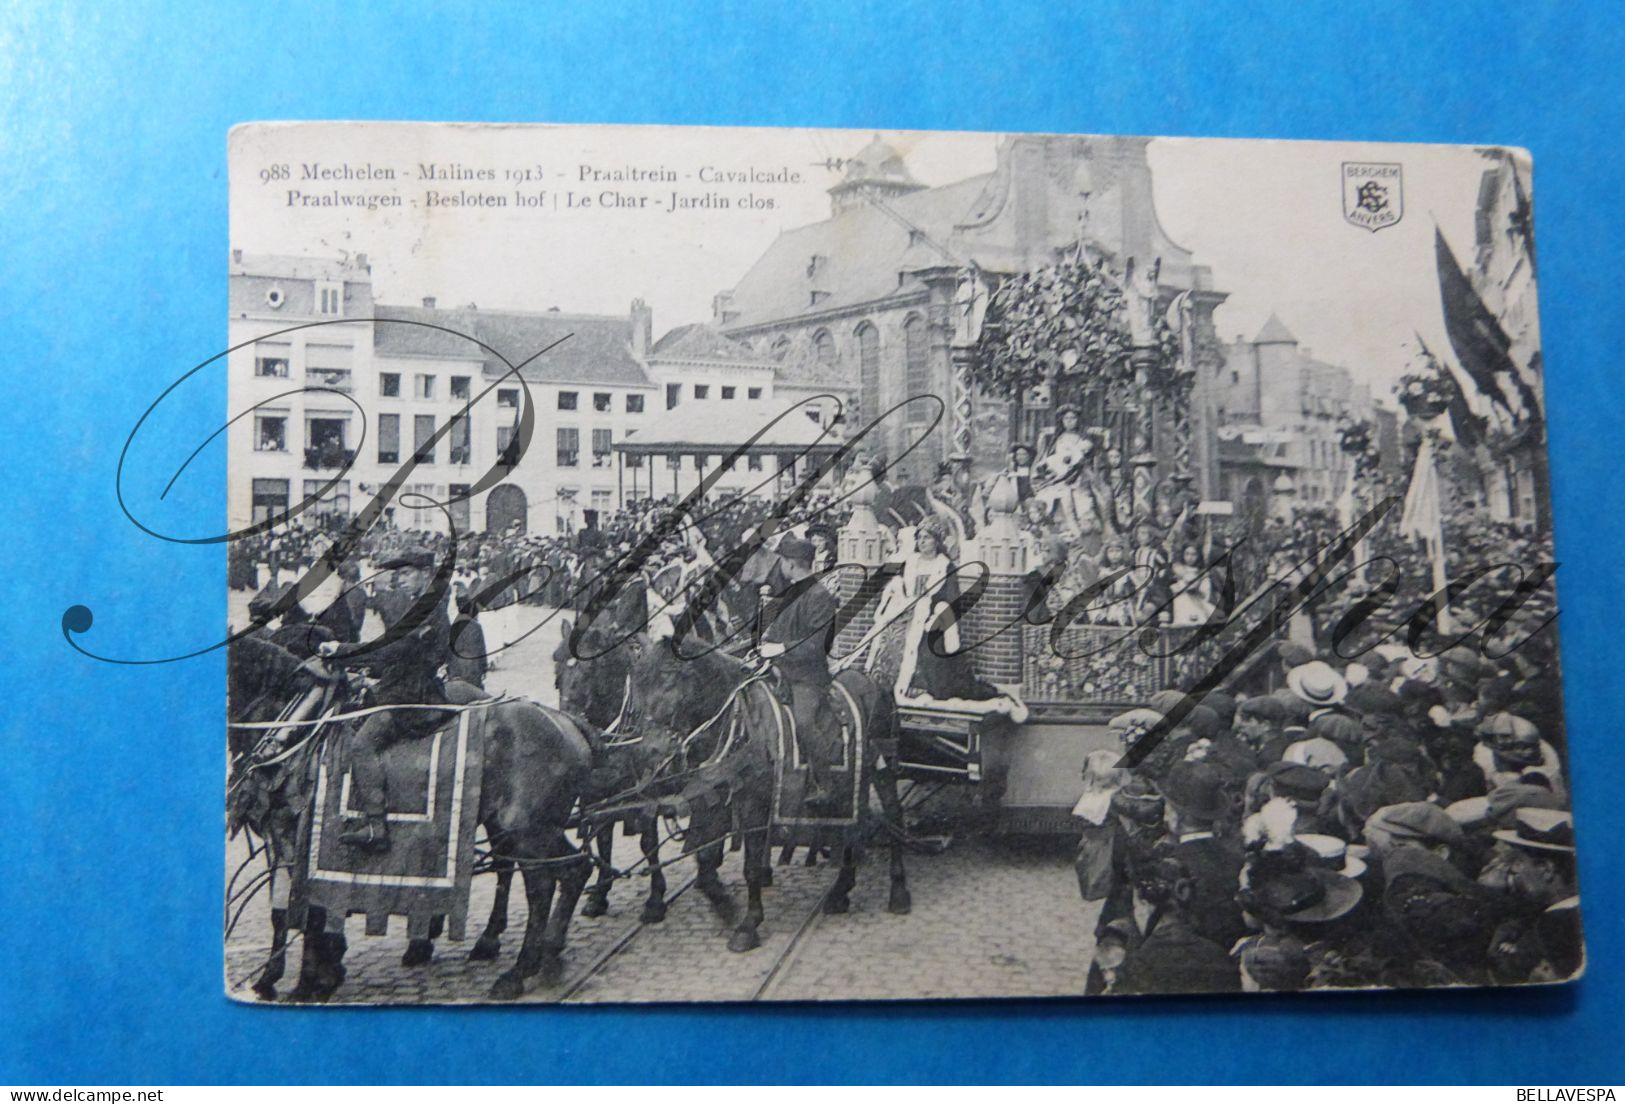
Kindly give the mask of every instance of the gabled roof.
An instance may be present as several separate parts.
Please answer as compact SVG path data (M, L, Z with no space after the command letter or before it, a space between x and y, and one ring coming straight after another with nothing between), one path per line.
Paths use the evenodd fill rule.
M827 365L814 360L795 360L775 365L775 384L799 387L826 387L836 391L856 391L860 384L858 371L855 365Z
M943 186L885 199L885 209L870 203L858 204L826 220L783 232L735 286L730 308L738 314L724 329L729 334L758 325L888 298L900 292L899 272L925 263L954 264L962 262L944 255L934 244L945 246L992 176L985 174ZM814 255L824 258L814 279L810 272ZM910 226L923 232L930 240L911 239ZM813 290L825 293L815 305L812 301Z
M1276 313L1272 313L1254 340L1254 344L1279 343L1297 344L1298 340L1287 328Z
M481 359L488 374L508 372L509 365L529 361L523 370L526 381L539 382L653 386L644 366L631 354L632 324L630 317L494 311L467 308L445 309L378 305L375 311L374 348L379 354L444 356ZM501 356L494 356L468 338L481 342ZM535 355L548 346L554 347L540 356Z
M731 339L710 323L695 323L678 327L665 334L652 346L651 355L676 358L765 363L749 346Z

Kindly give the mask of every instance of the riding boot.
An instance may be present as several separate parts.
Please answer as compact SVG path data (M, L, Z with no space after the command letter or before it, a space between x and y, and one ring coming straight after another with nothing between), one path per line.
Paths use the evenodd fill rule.
M809 761L806 765L806 787L803 800L804 807L810 811L830 811L837 807L839 796L828 783L824 765L815 761Z
M361 850L381 852L389 849L387 822L384 814L369 814L359 821L351 822L339 835L340 842Z
M792 684L792 696L798 741L805 770L804 806L810 811L827 811L838 805L838 796L829 783L828 772L839 750L829 748L830 733L836 722L827 700L828 688L820 685Z
M389 847L386 818L385 773L378 741L388 732L382 726L383 713L369 718L352 743L350 768L355 804L363 813L363 820L349 822L339 836L340 842L362 850L383 851Z

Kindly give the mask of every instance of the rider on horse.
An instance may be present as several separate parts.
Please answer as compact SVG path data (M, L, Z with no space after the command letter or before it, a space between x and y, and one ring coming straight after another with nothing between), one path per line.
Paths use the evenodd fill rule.
M765 629L759 651L769 661L787 686L798 745L808 769L807 806L827 805L836 797L828 785L827 772L841 757L840 725L829 700L832 677L827 659L838 608L837 599L813 572L814 545L798 537L786 537L777 547L789 585L781 598L782 604Z
M439 671L449 658L451 628L444 604L438 604L418 628L382 647L372 648L365 644L323 644L319 654L342 665L369 666L378 678L373 697L377 705L433 705L447 702ZM366 850L383 851L389 847L386 819L385 777L382 753L394 743L431 734L445 719L445 712L433 709L385 710L367 715L351 744L351 771L356 802L364 818L346 827L339 837L342 842ZM429 552L410 552L381 566L396 570L397 590L415 601L426 592L434 559Z

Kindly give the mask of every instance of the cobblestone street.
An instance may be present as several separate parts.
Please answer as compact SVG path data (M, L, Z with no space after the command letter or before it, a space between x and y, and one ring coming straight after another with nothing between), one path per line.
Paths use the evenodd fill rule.
M728 929L697 889L687 889L695 870L691 858L667 864L669 913L659 926L638 922L649 881L641 871L616 885L603 918L576 917L571 926L561 985L543 988L531 983L524 1002L610 1001L899 999L978 996L1052 996L1082 993L1089 966L1095 907L1082 904L1065 847L961 838L942 855L906 855L914 911L897 917L886 912L889 885L885 849L873 850L861 867L848 914L825 916L819 906L838 869L826 861L808 869L799 849L791 866L774 866L774 885L765 891L761 948L740 955L727 950ZM497 962L469 962L466 955L491 908L496 879L483 875L473 881L467 942L437 941L434 961L414 968L400 965L407 943L403 920L393 918L386 936L367 937L360 916L347 921L347 979L333 999L345 1003L479 1002L518 953L527 906L517 878L512 892L508 927ZM552 698L551 653L559 638L558 620L499 655L488 687ZM234 997L255 999L247 987L269 950L269 903L263 892L250 904L226 945L226 984ZM740 851L727 854L721 872L742 911L745 891ZM615 864L626 869L637 859L636 839L616 836ZM241 836L227 845L227 875L248 855ZM295 984L299 947L295 942L282 992Z

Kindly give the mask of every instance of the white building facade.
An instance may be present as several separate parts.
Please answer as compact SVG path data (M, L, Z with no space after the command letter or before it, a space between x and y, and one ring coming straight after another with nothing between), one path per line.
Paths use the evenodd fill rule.
M347 261L235 255L231 267L231 345L228 363L231 409L241 414L228 432L230 517L234 528L287 512L337 478L303 517L352 516L408 462L413 466L387 515L397 527L438 531L518 528L548 535L573 533L619 507L625 491L613 445L659 408L660 392L646 370L648 309L637 303L625 317L438 307L432 299L415 308L374 303L369 270L363 255ZM526 390L534 407L534 435L521 456L513 443ZM462 497L492 469L501 468L501 481L475 497ZM522 382L510 369L520 363Z

